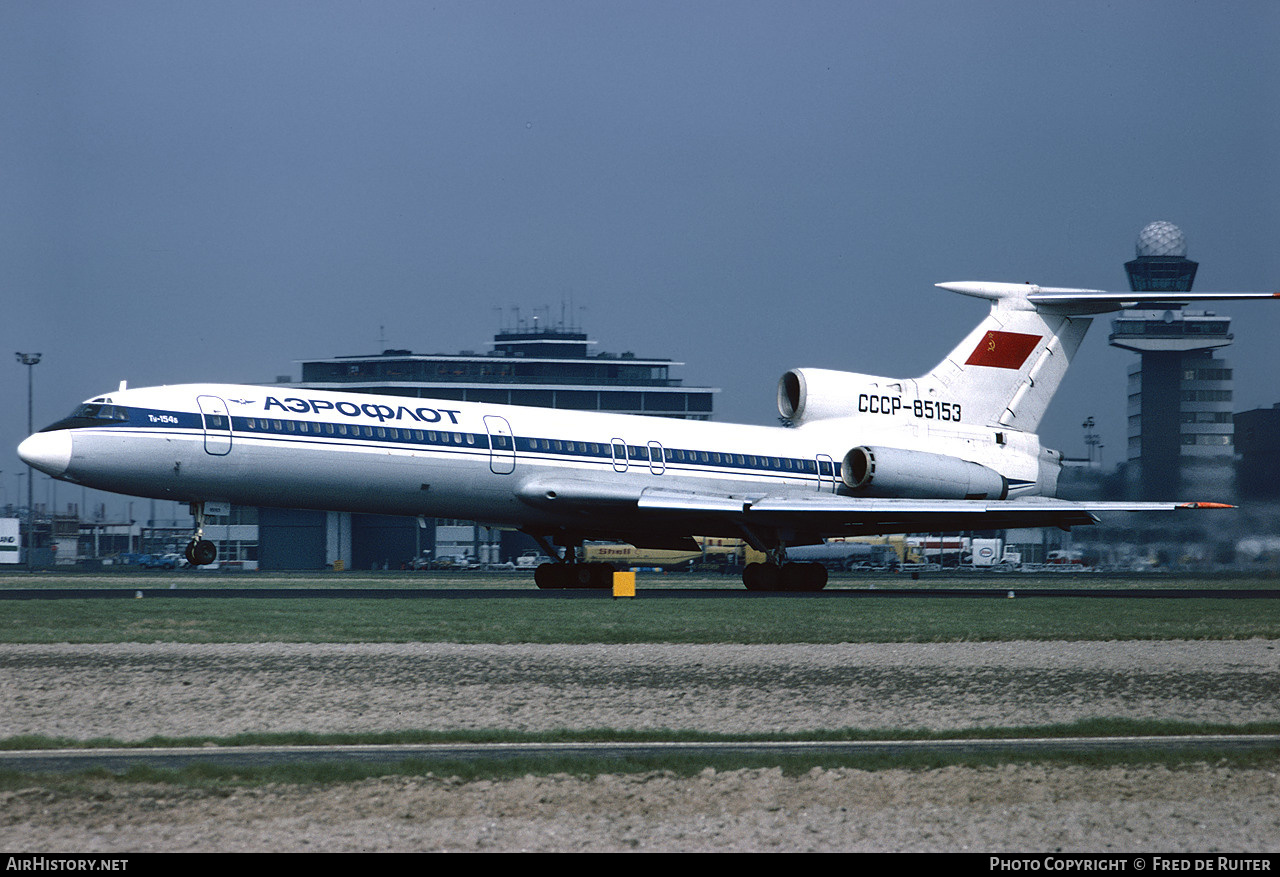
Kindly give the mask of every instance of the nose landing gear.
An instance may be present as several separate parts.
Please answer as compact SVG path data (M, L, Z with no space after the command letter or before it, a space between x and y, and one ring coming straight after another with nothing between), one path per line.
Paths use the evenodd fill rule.
M215 562L217 555L217 549L214 543L203 538L203 531L205 514L203 502L195 502L190 504L191 514L195 517L196 529L184 552L186 558L192 566L202 566Z

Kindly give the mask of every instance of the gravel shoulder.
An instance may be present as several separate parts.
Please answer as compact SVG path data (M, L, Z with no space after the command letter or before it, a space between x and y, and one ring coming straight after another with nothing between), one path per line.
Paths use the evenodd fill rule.
M1280 648L1270 640L1241 641L893 644L746 646L651 645L249 644L0 645L0 733L139 740L154 735L226 735L246 731L336 731L593 728L776 732L840 728L948 728L1031 725L1110 717L1241 723L1280 720ZM394 777L322 788L271 786L215 793L101 781L78 793L39 786L0 795L0 842L8 848L90 851L203 850L1053 850L1267 851L1280 847L1280 789L1275 771L1204 765L1091 769L1031 764L975 769L857 771L817 769L798 778L767 770L579 778L558 776L475 783L440 777Z

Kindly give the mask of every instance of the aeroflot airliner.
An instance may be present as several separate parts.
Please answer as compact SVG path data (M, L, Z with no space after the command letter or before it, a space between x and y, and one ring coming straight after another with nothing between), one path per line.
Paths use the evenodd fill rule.
M1140 304L1150 307L1189 301L1280 297L1272 293L1114 293L1013 284L963 282L939 287L990 301L990 313L934 370L914 380L805 368L788 371L778 384L778 408L789 427L769 427L248 385L201 384L118 390L89 399L68 416L24 440L17 451L26 463L56 478L117 493L190 502L197 526L186 553L195 566L216 560L216 547L202 535L206 502L467 519L527 532L557 559L535 571L539 587L609 587L612 568L578 560L583 540L622 540L642 547L693 548L693 535L741 538L770 559L747 567L742 579L749 589L817 590L827 583L819 564L787 562L786 547L817 543L830 536L1094 524L1096 512L1205 508L1213 502L1083 503L1054 499L1062 454L1042 447L1035 430L1095 314Z

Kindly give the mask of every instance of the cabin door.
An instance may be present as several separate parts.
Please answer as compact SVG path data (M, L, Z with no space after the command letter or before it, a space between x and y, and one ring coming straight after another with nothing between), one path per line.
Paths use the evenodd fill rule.
M489 436L490 452L490 467L492 472L496 474L511 474L514 470L516 461L514 438L508 421L503 417L491 415L486 415L483 419Z
M229 454L232 443L231 421L225 401L218 397L202 395L197 397L198 406L203 416L204 432L204 446L207 454L220 456Z
M837 487L835 477L835 470L834 463L831 457L823 454L819 454L816 459L818 472L818 489L822 492L836 492Z

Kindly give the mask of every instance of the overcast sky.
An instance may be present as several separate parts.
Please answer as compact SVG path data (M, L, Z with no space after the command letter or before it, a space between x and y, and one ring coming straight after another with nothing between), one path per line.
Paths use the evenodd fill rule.
M911 378L926 371L984 315L983 303L933 289L934 282L977 279L1127 289L1123 266L1143 225L1165 219L1184 229L1202 290L1280 289L1280 2L718 2L69 2L6 0L0 6L0 269L8 349L43 353L34 374L37 429L125 379L132 386L195 381L265 382L300 372L296 360L408 348L420 353L483 350L505 320L563 308L607 350L678 359L686 384L718 387L716 420L774 423L776 378L788 368L805 365ZM1105 319L1096 323L1041 429L1047 443L1081 457L1083 418L1095 417L1111 464L1124 454L1125 368L1134 355L1108 347ZM1231 302L1215 309L1233 316L1237 411L1279 403L1280 304ZM26 370L9 352L8 380L0 381L0 503L12 501L22 465L13 450L26 432ZM57 503L83 499L65 487Z

